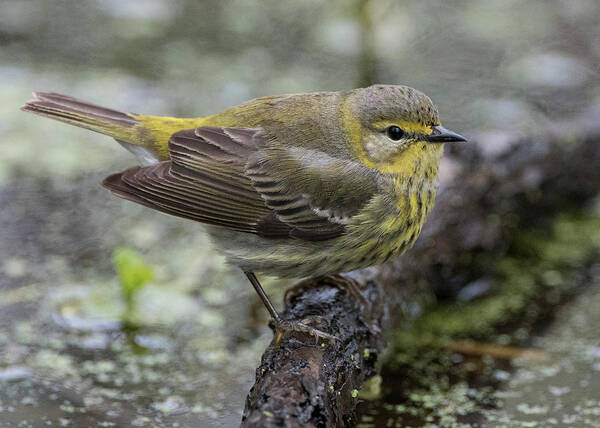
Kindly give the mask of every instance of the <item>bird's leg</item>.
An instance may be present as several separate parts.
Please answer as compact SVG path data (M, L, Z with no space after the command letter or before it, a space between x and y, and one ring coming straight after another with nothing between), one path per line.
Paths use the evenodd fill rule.
M277 335L276 339L276 343L279 343L285 331L297 331L314 335L317 339L320 338L331 340L336 340L336 337L307 325L311 320L296 321L292 320L284 320L279 314L272 303L253 272L244 271L245 274L261 299L266 308L269 312L275 325Z
M272 303L253 272L243 271L249 280L273 319L277 323L281 323L282 319Z

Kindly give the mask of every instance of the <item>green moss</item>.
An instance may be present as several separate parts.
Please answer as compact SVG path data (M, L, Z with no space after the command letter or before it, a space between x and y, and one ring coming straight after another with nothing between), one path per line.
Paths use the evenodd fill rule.
M119 277L121 286L126 300L132 300L134 295L147 283L151 281L154 275L152 267L146 264L138 253L133 250L126 248L118 248L113 253L113 262L116 270Z
M509 256L497 262L494 278L497 285L495 293L475 301L459 302L448 305L440 305L430 308L423 316L416 320L411 331L399 334L395 341L398 349L406 349L407 341L413 345L446 338L487 338L496 332L498 326L508 322L519 316L531 312L534 316L541 296L547 296L548 303L556 303L557 297L568 292L576 285L572 277L575 273L575 268L585 265L600 246L600 217L583 213L560 214L553 222L551 231L536 230L522 233L514 244Z
M550 309L581 284L581 270L594 261L600 247L600 217L591 213L578 212L558 215L547 230L537 230L521 233L503 258L495 262L492 278L495 285L491 294L470 301L440 304L427 308L422 316L416 319L408 330L394 332L385 366L386 378L394 379L393 389L407 395L401 413L407 417L417 415L425 421L442 421L449 426L456 422L456 415L468 413L486 406L489 387L480 386L493 383L490 377L497 368L493 358L483 358L474 362L465 357L457 356L443 346L447 342L469 339L482 342L495 342L502 345L522 343L527 337L533 324L549 313ZM478 397L467 397L468 379L479 378ZM491 383L481 383L486 376Z
M359 397L365 400L373 400L377 399L381 397L381 391L382 377L379 375L375 375L368 380L363 386L360 391L356 390L352 390L352 397L354 398Z
M154 274L152 267L144 262L141 256L133 250L128 248L118 248L113 253L113 263L119 278L122 294L124 298L126 306L125 312L123 317L125 322L132 321L135 304L135 297L144 286L153 280Z

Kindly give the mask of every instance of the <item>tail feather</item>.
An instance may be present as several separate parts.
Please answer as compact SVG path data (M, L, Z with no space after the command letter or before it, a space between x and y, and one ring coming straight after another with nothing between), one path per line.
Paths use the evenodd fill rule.
M103 107L68 96L55 93L43 92L33 92L34 99L26 103L21 109L22 110L101 133L113 137L124 147L138 157L141 163L145 165L153 163L157 160L169 160L168 142L171 135L183 129L192 129L205 124L204 118L178 118L142 115L126 113Z
M106 108L71 97L54 93L34 92L34 99L26 103L20 110L33 113L105 134L126 141L130 141L135 136L131 129L139 123L136 118L129 114Z

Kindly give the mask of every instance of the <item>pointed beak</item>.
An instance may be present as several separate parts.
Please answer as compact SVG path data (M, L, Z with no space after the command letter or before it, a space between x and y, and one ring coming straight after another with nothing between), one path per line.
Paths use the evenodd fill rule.
M466 142L467 140L466 138L460 135L441 126L432 126L432 132L430 135L426 136L425 140L431 143L461 142Z

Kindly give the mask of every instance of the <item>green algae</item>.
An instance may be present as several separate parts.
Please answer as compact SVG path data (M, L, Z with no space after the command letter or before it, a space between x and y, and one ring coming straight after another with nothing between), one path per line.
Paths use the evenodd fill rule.
M490 335L497 335L499 326L521 316L538 319L544 304L556 304L562 294L572 291L577 282L573 281L578 269L584 266L600 247L600 217L591 213L578 212L561 214L555 218L550 230L536 230L522 233L514 243L510 254L496 263L494 281L497 285L494 293L477 300L440 305L431 308L411 325L411 331L401 333L395 337L395 348L404 349L408 342L425 343L446 338L489 339Z
M128 304L133 304L135 296L146 284L154 279L154 275L153 268L144 261L139 253L129 248L117 248L113 253L113 262L119 278L119 282L125 299Z
M112 256L113 265L118 276L122 295L125 305L121 320L125 329L133 332L138 326L135 321L136 311L136 298L145 286L149 283L154 280L155 276L153 267L146 263L138 252L129 248L121 247L114 250ZM145 347L137 347L140 352L144 351ZM130 342L135 343L134 338Z
M593 211L578 211L558 214L553 220L549 228L520 233L505 256L496 262L492 279L495 286L485 295L469 301L461 301L431 306L407 328L394 332L382 367L383 397L372 404L364 404L361 413L372 415L361 423L365 426L373 426L369 418L375 416L379 424L387 426L433 426L466 427L486 422L493 426L545 426L558 419L556 415L547 416L543 404L519 403L514 410L521 418L495 408L510 395L497 394L497 389L513 375L505 370L513 364L484 355L476 357L453 352L447 346L455 341L466 340L516 346L526 344L534 327L549 315L558 304L582 288L585 277L584 273L597 258L600 245L600 217ZM560 363L538 364L540 370L536 377L551 378L561 371ZM540 418L540 424L523 416Z

